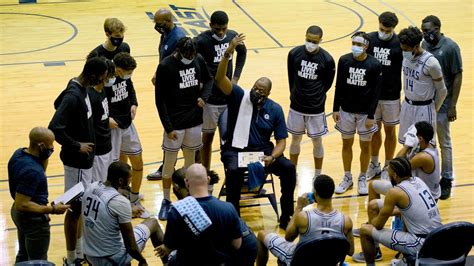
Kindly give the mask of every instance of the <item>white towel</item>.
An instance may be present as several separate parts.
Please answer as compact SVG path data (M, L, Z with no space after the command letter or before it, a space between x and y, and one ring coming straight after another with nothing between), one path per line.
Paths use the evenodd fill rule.
M244 95L240 104L239 111L234 131L233 136L232 147L242 149L248 146L249 137L250 131L250 126L252 117L253 109L253 105L250 100L250 93L248 90L244 90Z
M172 204L175 209L176 209L192 232L197 236L201 234L207 228L212 225L212 222L197 200L190 196L187 197Z

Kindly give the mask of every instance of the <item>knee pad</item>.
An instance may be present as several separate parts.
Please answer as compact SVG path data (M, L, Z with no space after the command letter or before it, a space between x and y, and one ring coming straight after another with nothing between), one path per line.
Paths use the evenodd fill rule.
M324 156L324 150L322 142L322 138L320 137L312 139L313 147L313 156L316 158L323 158Z
M303 135L293 135L292 138L289 151L291 155L292 154L299 154L300 152L300 144L302 140Z

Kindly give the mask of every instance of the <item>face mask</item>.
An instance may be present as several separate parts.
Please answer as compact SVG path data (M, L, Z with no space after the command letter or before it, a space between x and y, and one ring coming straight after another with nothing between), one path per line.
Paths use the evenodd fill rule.
M49 148L44 147L40 146L40 150L38 158L43 161L48 159L52 154L54 152L54 148L49 149Z
M122 43L124 38L120 38L110 37L110 40L113 46L117 47L121 45Z
M311 53L315 51L317 48L318 50L319 44L317 44L306 41L305 43L305 47L307 51Z
M224 40L226 38L226 34L225 33L223 37L219 37L218 35L214 34L212 36L215 40L220 41Z
M388 40L393 36L393 32L389 33L381 32L383 31L378 31L378 38L381 40L386 41L384 40Z
M113 86L116 80L116 77L113 77L109 79L105 84L106 87L110 87Z
M364 53L364 48L359 46L353 45L352 48L352 53L354 57L358 57L358 56L362 55L363 51Z
M266 97L260 94L254 89L253 88L250 92L250 101L255 105L260 104L264 102Z
M402 51L403 57L407 60L411 61L414 60L414 56L412 51Z
M155 23L154 29L159 33L162 34L165 32L165 27L162 25Z
M424 32L423 35L425 41L431 44L435 44L438 43L438 38L436 34L435 35L435 31L430 31L432 32Z
M125 75L121 77L122 79L127 80L131 78L131 74L127 74L129 75Z
M182 59L181 57L181 62L186 65L188 65L192 63L194 59L195 58L191 59L188 59L181 55Z

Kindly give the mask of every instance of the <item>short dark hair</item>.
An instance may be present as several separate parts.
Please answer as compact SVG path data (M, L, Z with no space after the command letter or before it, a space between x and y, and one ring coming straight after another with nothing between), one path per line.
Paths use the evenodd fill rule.
M323 36L323 31L321 27L314 25L313 25L309 27L308 28L306 32L307 33L317 35L321 37Z
M93 57L89 59L88 58L84 66L82 73L84 77L88 79L92 76L93 76L97 77L102 75L106 72L108 68L104 58L102 57Z
M137 66L137 64L134 58L127 52L121 52L114 56L113 61L115 65L115 66L127 71L134 70Z
M423 38L423 34L422 34L421 30L416 27L411 26L409 27L401 30L398 36L401 44L408 45L406 46L413 47L419 45Z
M434 135L434 131L433 126L429 123L425 121L420 121L415 124L415 127L417 131L416 135L418 135L422 137L425 141L426 142L430 142L432 139Z
M228 24L229 19L227 14L223 11L216 11L211 15L210 19L210 23L216 25L224 25Z
M412 167L409 161L406 157L398 157L389 161L389 166L398 176L402 178L411 176Z
M131 169L130 165L127 164L120 161L116 161L111 164L108 168L107 177L107 181L114 185L117 185L118 183L119 178L129 178L131 175Z
M395 13L387 11L379 15L379 23L380 23L384 26L390 28L395 28L398 24L398 18Z
M437 16L431 15L427 16L422 20L422 23L426 23L430 22L436 27L441 28L441 23L440 19Z
M181 54L194 53L192 54L196 53L197 49L197 46L195 42L192 38L188 37L184 37L179 40L178 39L177 48Z
M313 186L314 190L319 197L323 199L329 199L332 197L335 190L335 185L333 180L330 176L326 175L320 175L315 178L313 182Z
M367 45L370 43L370 39L367 33L363 31L359 31L355 33L351 36L351 38L359 36L363 38L364 38L365 41L366 39Z

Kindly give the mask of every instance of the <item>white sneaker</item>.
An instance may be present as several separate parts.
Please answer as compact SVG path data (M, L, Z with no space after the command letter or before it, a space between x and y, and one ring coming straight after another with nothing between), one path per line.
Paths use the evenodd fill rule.
M380 179L383 180L389 181L390 179L388 173L388 166L384 166L380 175Z
M380 163L376 163L378 164L376 165L372 162L370 162L369 165L367 173L366 172L367 181L370 180L375 177L381 174L381 168Z
M142 211L141 215L138 217L141 218L146 219L150 217L150 214L149 213L141 203L139 198L137 201L133 202L131 202L133 208L133 206L135 206L141 209Z
M353 187L353 183L352 178L351 176L344 175L343 179L336 189L335 188L335 193L337 194L341 194L345 192Z
M358 194L361 195L368 195L368 191L367 180L366 176L362 175L363 176L359 176L358 181Z

